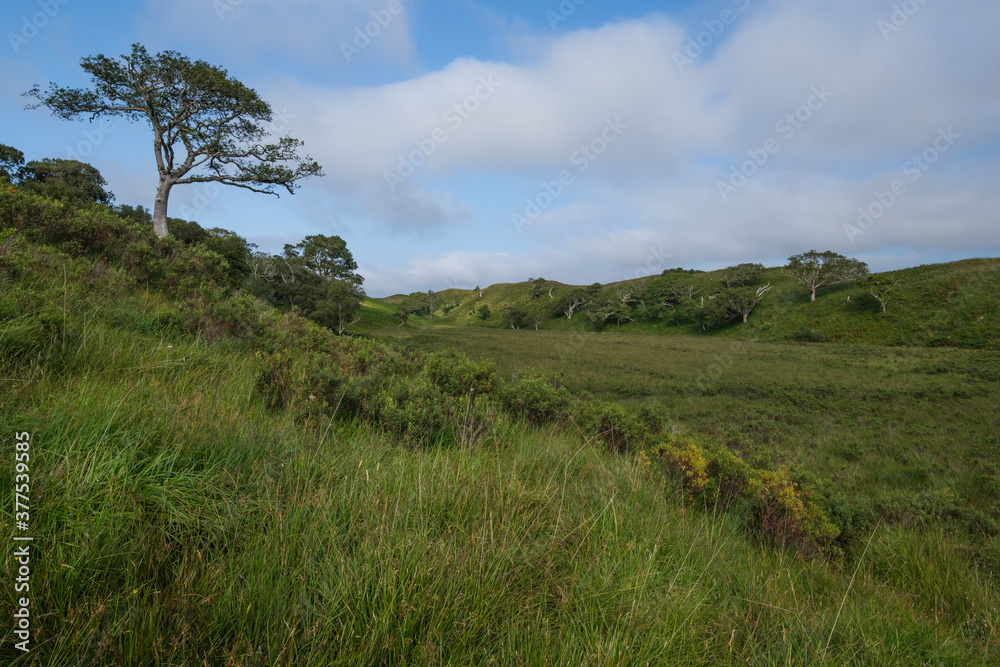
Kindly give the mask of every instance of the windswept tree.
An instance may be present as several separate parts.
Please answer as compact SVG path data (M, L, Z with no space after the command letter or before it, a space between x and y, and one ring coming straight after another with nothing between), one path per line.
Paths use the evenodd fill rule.
M726 310L726 314L733 318L741 316L742 322L746 323L748 316L761 300L766 292L771 289L770 283L760 287L735 287L722 290L716 297Z
M194 62L174 51L165 51L151 57L142 45L133 43L131 53L115 59L100 55L81 58L81 67L92 77L93 89L57 87L54 83L45 91L36 86L24 94L38 101L27 108L48 107L58 118L69 119L114 116L147 121L153 130L153 146L159 178L153 208L153 227L159 237L167 234L167 203L173 185L215 182L273 195L279 187L292 193L302 179L323 174L320 165L309 157L299 158L300 140L285 136L272 143L266 124L272 121L272 108L252 90L226 72L203 61Z
M587 304L590 300L584 292L577 290L569 294L565 295L555 303L552 312L553 317L559 317L565 315L566 319L571 319L579 308Z
M363 281L362 277L356 273L357 265L344 240L340 236L310 235L296 245L285 245L285 255L301 258L307 268L314 273L324 278L349 282L360 285Z
M529 313L521 309L514 307L505 307L502 313L502 323L505 328L520 329L528 324Z
M785 268L785 273L800 283L811 291L811 301L815 301L817 288L835 285L846 282L863 279L868 273L868 268L865 263L859 260L847 258L831 251L819 252L815 250L810 251L789 257L789 263Z
M284 261L291 266L301 265L309 278L304 281L310 292L312 306L307 314L309 318L342 334L350 326L357 322L356 314L365 296L362 276L356 273L358 267L344 240L340 236L310 235L298 244L284 246Z

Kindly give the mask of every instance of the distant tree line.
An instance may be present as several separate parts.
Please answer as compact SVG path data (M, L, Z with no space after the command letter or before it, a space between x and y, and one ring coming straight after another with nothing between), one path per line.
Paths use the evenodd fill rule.
M741 263L724 268L715 278L708 278L703 271L679 268L668 269L644 283L624 283L608 286L597 283L584 287L566 287L540 277L529 279L531 301L548 298L548 319L583 317L590 328L597 330L636 321L665 322L677 325L695 325L705 331L733 322L746 323L753 312L772 289L772 284L765 280L766 268L760 263ZM879 303L884 314L897 282L884 275L870 275L866 264L860 260L848 258L831 251L809 251L790 256L782 272L803 286L813 302L818 290L847 282L856 282ZM495 314L488 305L484 304L467 312L483 321L497 321L493 316L500 314L499 322L505 329L540 328L546 318L539 315L539 307L506 306ZM414 293L403 298L399 306L402 322L410 315L432 316L439 307L437 296L431 291ZM446 313L461 304L456 302L440 308ZM477 287L473 295L482 296L482 291Z

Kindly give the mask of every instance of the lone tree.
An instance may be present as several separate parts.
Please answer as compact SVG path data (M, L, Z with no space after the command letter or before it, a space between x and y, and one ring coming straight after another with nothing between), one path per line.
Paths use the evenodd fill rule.
M55 115L66 120L88 116L90 121L103 116L122 116L131 121L145 119L152 126L154 152L159 176L153 210L153 225L157 236L167 235L167 203L172 186L181 184L216 182L274 195L279 186L292 193L300 180L323 173L320 165L308 157L300 158L296 152L302 141L286 136L273 143L264 143L271 133L262 125L272 121L272 108L253 91L221 69L202 61L193 62L173 50L150 56L142 45L133 43L131 54L119 56L119 61L102 55L81 58L81 66L92 78L94 89L61 88L52 83L46 92L35 86L24 94L39 101L26 108L48 107Z
M863 279L868 273L868 268L865 263L859 260L847 258L831 251L819 252L815 250L810 251L789 257L789 263L785 268L785 273L800 283L811 291L811 301L815 301L817 288L830 286L850 281Z

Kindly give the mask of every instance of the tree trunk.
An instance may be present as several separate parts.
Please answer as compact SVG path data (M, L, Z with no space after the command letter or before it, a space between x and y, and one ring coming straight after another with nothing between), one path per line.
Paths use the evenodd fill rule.
M816 288L814 287L811 292L811 302L814 302L816 297Z
M168 233L166 216L169 191L174 183L168 178L161 177L157 189L156 196L154 201L153 218L154 231L158 237L163 237Z
M750 313L746 312L742 314L742 320L744 324L747 322L748 314Z

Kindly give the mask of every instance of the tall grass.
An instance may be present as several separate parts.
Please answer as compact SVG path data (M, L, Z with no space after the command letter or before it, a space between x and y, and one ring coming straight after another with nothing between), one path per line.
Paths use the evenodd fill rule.
M401 448L371 426L348 422L303 423L265 409L253 390L253 369L249 358L186 337L167 342L97 326L93 317L88 340L105 354L78 349L73 374L38 371L16 392L6 389L2 430L29 430L35 447L33 511L37 550L32 582L36 651L12 664L648 664L845 664L988 663L997 658L995 585L967 563L945 529L884 531L877 536L851 587L851 570L773 550L747 535L736 516L686 508L679 490L640 457L614 456L571 432L525 428L492 449ZM4 607L13 606L12 588L4 587Z
M438 445L404 445L371 418L344 419L328 410L269 409L259 389L259 365L246 341L207 320L192 317L192 302L165 291L153 293L98 263L27 245L0 258L0 434L31 433L32 653L16 651L11 623L0 629L0 658L11 665L650 664L716 665L773 664L996 664L1000 659L996 573L1000 551L946 516L914 521L909 497L884 507L900 516L874 534L869 548L835 562L808 558L773 547L755 533L753 512L692 505L681 487L638 451L616 454L572 426L510 421L496 438ZM274 343L294 352L297 335L315 348L332 340L290 319ZM14 485L0 489L5 537L13 536ZM9 580L0 587L0 609L8 618L19 597ZM992 454L971 448L959 465L974 466ZM621 343L611 378L629 373ZM824 368L824 358L797 361L796 369ZM13 471L13 448L4 447L0 467ZM235 300L207 304L236 310L255 307ZM707 400L731 400L727 391L701 391Z

